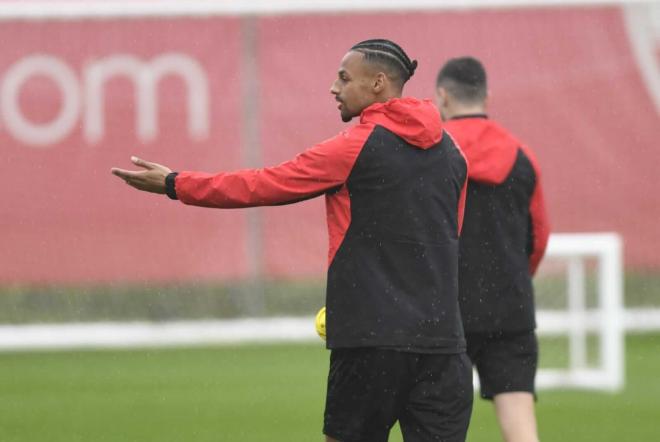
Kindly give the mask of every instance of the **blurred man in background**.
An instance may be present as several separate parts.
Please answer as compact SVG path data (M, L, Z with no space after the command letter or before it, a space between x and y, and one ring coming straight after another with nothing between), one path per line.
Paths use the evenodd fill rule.
M478 372L482 397L493 401L504 439L508 442L534 442L538 440L534 409L535 391L534 384L538 358L532 278L545 251L549 230L537 161L530 150L506 130L487 117L486 108L488 93L486 73L481 63L472 57L450 59L440 70L436 82L436 100L446 128L466 155L469 166L469 179L464 224L460 240L459 269L459 298L469 355Z
M354 45L344 57L330 91L337 102L343 122L358 117L359 122L338 135L316 145L278 167L213 174L197 172L173 172L167 167L134 158L132 162L146 170L132 171L114 168L113 173L140 190L165 194L186 204L222 208L234 208L287 204L325 195L330 243L327 294L327 346L331 350L324 430L328 441L357 442L385 442L393 425L398 419L405 441L465 441L472 405L472 379L458 306L458 237L462 219L467 173L466 161L442 127L440 116L432 102L401 97L404 85L418 66L399 46L388 40L369 40Z

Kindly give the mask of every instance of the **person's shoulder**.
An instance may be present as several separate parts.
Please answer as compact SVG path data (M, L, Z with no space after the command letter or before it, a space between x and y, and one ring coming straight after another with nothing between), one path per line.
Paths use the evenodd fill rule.
M494 121L491 121L492 125L492 131L498 135L501 139L509 145L516 148L517 151L521 151L531 164L537 174L540 173L539 163L536 155L533 149L510 130L502 125Z
M491 120L491 129L493 133L500 137L504 140L507 140L509 144L515 146L525 154L529 158L532 163L536 165L536 156L534 150L527 144L523 141L512 131L506 127L495 121Z
M497 121L490 119L488 119L485 126L486 132L490 137L499 138L507 141L511 144L515 144L520 145L522 144L518 137L507 127L506 127Z
M540 168L538 159L536 155L532 149L528 145L524 144L520 144L519 148L527 158L531 164L536 174L539 175L540 173Z
M365 144L374 129L375 125L370 123L356 123L344 129L335 135L322 141L311 147L308 151L339 154L343 155L351 151L359 151Z
M515 148L519 153L521 152L528 159L537 175L540 174L539 162L534 150L527 144L505 127L493 121L493 130L497 131L502 140L506 140L506 143Z
M348 143L352 144L356 143L360 143L364 144L374 130L376 126L374 123L368 122L358 122L341 131L336 135L330 139L336 142Z

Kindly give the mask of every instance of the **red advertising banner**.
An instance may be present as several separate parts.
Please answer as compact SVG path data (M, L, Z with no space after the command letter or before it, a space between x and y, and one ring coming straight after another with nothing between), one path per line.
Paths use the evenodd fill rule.
M329 91L341 57L352 44L368 38L383 37L398 41L421 64L405 90L408 95L432 97L437 70L448 57L470 54L482 59L490 74L490 116L504 124L535 150L540 161L554 231L617 231L624 235L627 267L660 269L659 185L656 168L660 135L660 67L657 24L650 16L615 7L543 8L369 14L297 15L243 18L157 18L49 21L9 21L0 26L0 38L13 43L0 49L0 169L5 180L0 193L0 283L216 279L246 277L258 270L271 277L322 276L326 263L327 239L322 198L291 206L240 211L224 211L185 207L164 197L138 193L108 173L111 166L128 166L132 154L182 170L218 171L285 161L312 144L332 136L343 127Z
M9 22L0 26L0 40L14 42L0 49L0 151L0 167L5 182L0 210L0 282L40 282L174 279L235 276L245 273L244 213L183 208L165 198L137 193L108 173L112 165L129 165L129 155L137 155L188 169L238 168L241 164L240 28L238 19L144 20L114 21Z

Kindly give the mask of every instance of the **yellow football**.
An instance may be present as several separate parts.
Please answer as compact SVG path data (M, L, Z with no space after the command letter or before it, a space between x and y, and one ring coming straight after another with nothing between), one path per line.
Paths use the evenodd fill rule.
M319 310L316 316L315 324L317 333L323 340L326 340L326 308L324 307Z

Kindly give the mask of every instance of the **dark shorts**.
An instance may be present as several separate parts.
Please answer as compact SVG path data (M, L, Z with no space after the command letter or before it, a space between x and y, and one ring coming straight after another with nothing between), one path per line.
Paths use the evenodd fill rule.
M468 354L478 373L480 382L480 393L482 398L491 399L498 394L508 392L529 392L535 395L535 378L538 362L538 343L534 330L519 332L476 333L466 333Z
M472 410L473 394L471 363L465 354L423 354L373 348L332 350L330 358L330 368L324 420L324 434L342 442L372 442L387 441L390 430L398 419L405 442L441 441L446 442L464 442Z

